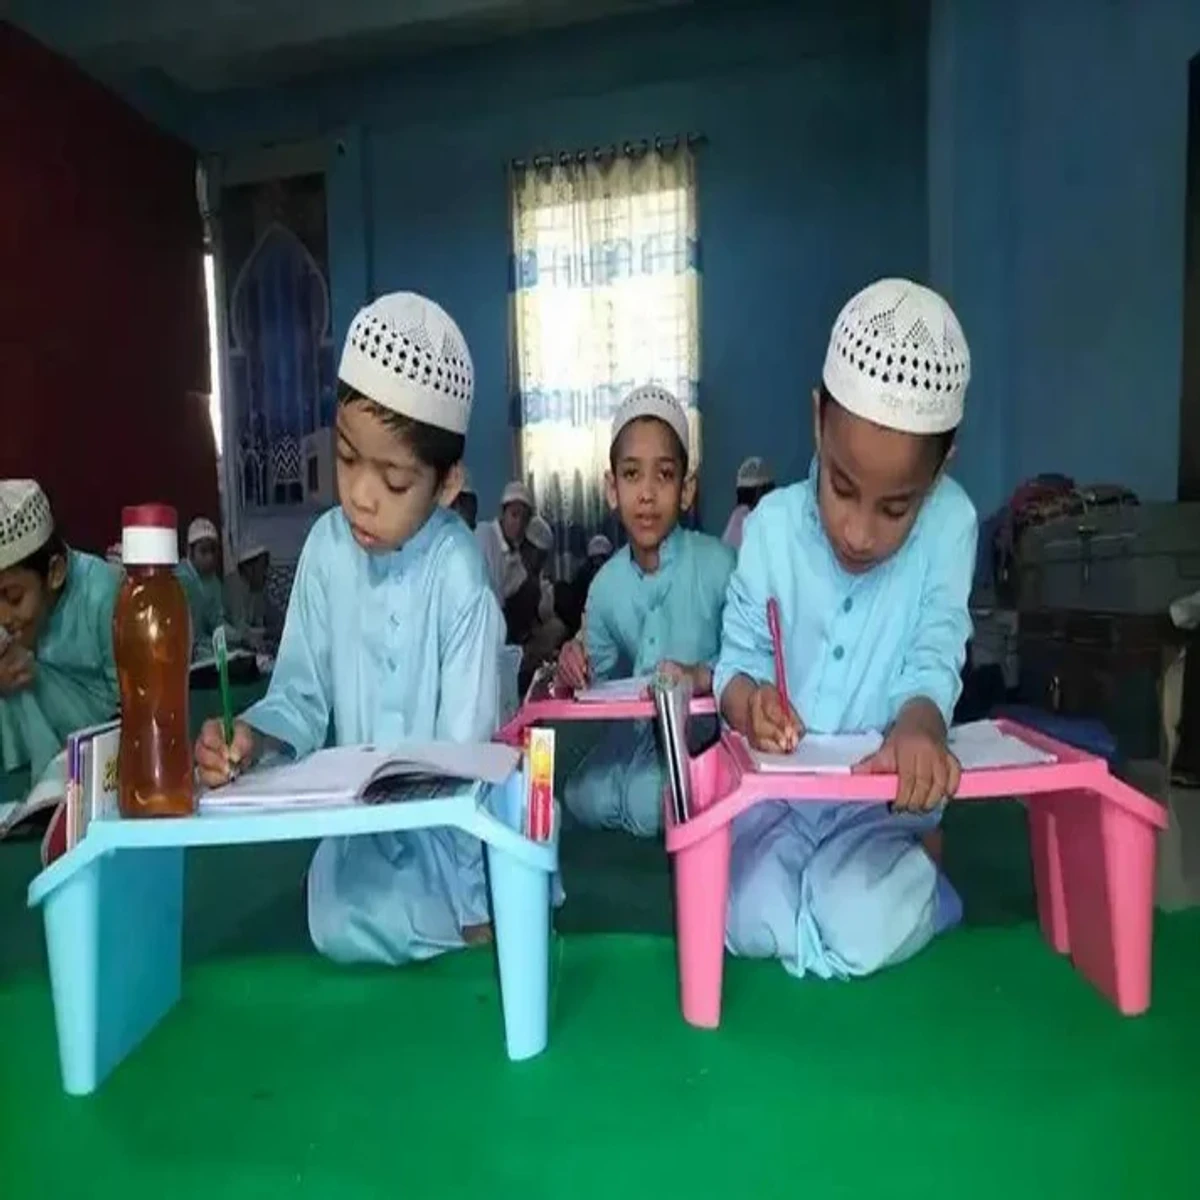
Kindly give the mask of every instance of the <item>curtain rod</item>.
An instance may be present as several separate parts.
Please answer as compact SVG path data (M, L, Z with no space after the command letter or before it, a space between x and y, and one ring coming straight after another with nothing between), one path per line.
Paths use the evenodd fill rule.
M702 132L671 135L657 135L651 138L600 145L576 150L534 155L528 158L513 158L510 162L511 168L516 171L532 168L539 169L559 164L582 163L590 160L599 161L620 156L639 157L653 150L659 152L676 150L682 145L695 149L707 144L708 138Z

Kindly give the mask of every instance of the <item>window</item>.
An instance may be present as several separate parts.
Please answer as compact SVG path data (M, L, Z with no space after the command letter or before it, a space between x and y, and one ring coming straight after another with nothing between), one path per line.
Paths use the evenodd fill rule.
M583 553L588 536L602 530L616 537L603 495L612 414L632 387L653 381L671 390L690 411L693 456L698 458L699 285L694 154L688 146L676 143L566 156L514 167L512 183L513 385L522 472L534 490L538 506L555 528L560 568Z

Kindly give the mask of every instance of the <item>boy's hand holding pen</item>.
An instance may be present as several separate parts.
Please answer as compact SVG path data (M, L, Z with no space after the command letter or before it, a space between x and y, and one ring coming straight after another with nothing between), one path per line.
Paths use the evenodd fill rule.
M254 763L262 752L262 738L243 721L232 721L231 736L227 740L224 721L218 717L204 722L194 748L194 761L200 781L205 787L214 788L229 783Z
M736 676L724 689L721 699L722 711L729 723L747 738L753 748L763 753L792 754L805 734L804 723L791 705L788 693L780 614L777 601L772 597L766 604L766 616L774 660L775 682L758 684L747 675Z
M773 684L763 684L755 688L750 698L746 736L754 748L764 753L792 754L805 734L805 726L784 695Z
M794 752L805 731L803 724L790 702L787 681L782 626L778 601L772 596L766 606L768 630L771 638L776 681L774 686L767 684L758 687L751 698L749 737L756 748L769 752L789 754Z
M560 651L555 679L555 691L570 693L585 688L589 685L591 674L590 665L585 645L580 637L567 642Z

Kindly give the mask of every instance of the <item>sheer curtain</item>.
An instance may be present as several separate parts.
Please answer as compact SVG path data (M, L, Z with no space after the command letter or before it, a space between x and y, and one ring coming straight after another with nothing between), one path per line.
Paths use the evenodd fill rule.
M699 372L699 246L697 241L695 155L683 139L514 164L511 184L513 253L512 388L523 475L533 488L538 508L555 529L558 573L565 574L592 534L605 531L617 543L619 531L604 502L603 479L608 466L610 418L626 393L640 383L655 382L671 390L688 409L692 433L691 457L698 462L700 446L697 395Z

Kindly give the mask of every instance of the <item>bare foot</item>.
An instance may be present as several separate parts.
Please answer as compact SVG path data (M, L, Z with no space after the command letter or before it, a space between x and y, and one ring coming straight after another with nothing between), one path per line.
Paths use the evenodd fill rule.
M465 945L472 946L490 944L494 939L493 928L489 922L476 925L470 925L462 928L462 935Z

